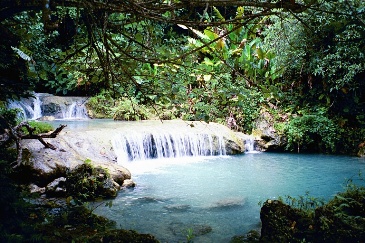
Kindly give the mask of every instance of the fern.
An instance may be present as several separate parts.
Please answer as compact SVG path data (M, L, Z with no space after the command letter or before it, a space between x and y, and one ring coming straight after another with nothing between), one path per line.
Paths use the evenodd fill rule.
M213 9L216 16L220 21L225 21L225 19L221 14L217 8L213 6Z

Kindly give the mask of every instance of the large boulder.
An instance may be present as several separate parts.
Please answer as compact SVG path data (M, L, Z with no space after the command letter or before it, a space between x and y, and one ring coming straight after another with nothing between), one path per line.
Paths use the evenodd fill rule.
M67 172L86 162L90 162L93 166L105 168L111 176L118 184L122 185L124 180L131 178L131 174L128 169L116 163L116 156L113 152L110 142L110 134L103 134L99 131L75 131L77 130L67 131L67 126L56 138L48 139L44 139L46 140L57 148L56 150L45 148L41 143L36 140L22 140L22 145L25 149L25 151L30 151L31 156L28 156L26 164L27 172L31 180L39 186L45 186L57 178L65 176Z
M274 117L270 113L266 111L262 111L257 119L256 118L255 125L256 136L260 137L260 140L258 140L258 145L261 151L273 151L282 150L286 145L286 138L277 132L274 126L275 121Z
M312 242L315 238L315 234L314 223L313 219L307 217L303 211L291 207L278 200L267 200L263 205L261 209L260 216L262 224L260 242L304 242Z

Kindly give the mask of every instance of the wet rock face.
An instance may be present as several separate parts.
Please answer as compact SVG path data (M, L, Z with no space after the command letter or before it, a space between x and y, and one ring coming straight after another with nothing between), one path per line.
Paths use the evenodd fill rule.
M53 116L58 119L66 118L64 117L66 113L71 111L67 110L70 108L72 104L77 104L77 106L81 106L85 101L88 98L82 97L66 97L49 95L45 95L40 97L40 98L42 102L41 107L43 117L44 116ZM85 108L85 118L86 116L86 110Z
M44 117L45 116L53 116L58 118L62 118L62 110L60 105L56 103L50 102L51 103L46 103L42 105L42 109Z

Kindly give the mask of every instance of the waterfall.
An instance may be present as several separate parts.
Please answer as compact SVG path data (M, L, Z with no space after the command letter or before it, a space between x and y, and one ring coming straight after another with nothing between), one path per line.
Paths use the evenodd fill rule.
M84 104L84 97L65 97L55 96L48 94L39 94L35 93L33 98L29 98L27 99L23 98L19 100L15 101L10 101L8 105L8 109L18 109L21 114L21 118L25 120L34 120L42 117L43 116L52 116L56 119L88 119L87 110Z
M242 140L244 140L245 148L245 152L248 153L255 153L259 152L255 150L255 140L254 136L249 135L245 135L244 139Z
M163 129L158 129L151 132L147 131L133 131L117 134L115 136L112 140L113 147L118 157L118 161L122 162L126 161L143 160L157 158L173 158L189 156L204 156L225 155L226 153L224 140L222 136L207 131L203 132L195 132L188 129L166 127Z
M9 110L10 109L17 109L19 110L21 114L20 115L22 119L27 119L34 120L39 118L42 116L41 107L41 103L42 103L38 94L35 94L35 97L29 98L27 99L23 98L17 101L10 101L8 105Z
M33 115L32 119L36 119L42 117L41 105L42 103L40 99L39 95L36 94L33 104Z
M88 119L86 107L82 104L78 104L80 103L78 101L74 101L69 105L65 106L64 109L60 110L62 111L62 119Z

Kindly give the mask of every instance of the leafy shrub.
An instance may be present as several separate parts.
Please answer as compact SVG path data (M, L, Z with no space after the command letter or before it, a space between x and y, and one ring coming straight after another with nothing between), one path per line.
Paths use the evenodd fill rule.
M338 128L332 120L325 116L322 112L319 112L314 114L305 114L301 116L297 116L291 119L287 125L285 129L285 134L287 138L288 143L286 149L291 150L297 148L299 153L300 148L308 151L325 152L335 152L336 148L336 143L338 140L339 135L338 132Z
M115 105L115 100L107 97L101 94L100 95L92 97L89 99L86 105L88 109L92 112L92 117L95 118L112 118L113 116L113 111L112 109Z
M151 112L149 111L145 105L138 104L134 99L123 99L118 105L118 106L112 109L114 113L113 115L113 119L116 120L135 121L140 120L144 120L149 119L153 116Z
M0 130L1 132L8 127L7 126L6 122L7 123L11 126L15 126L19 121L18 120L18 114L19 110L15 109L7 109L0 107L0 126Z

